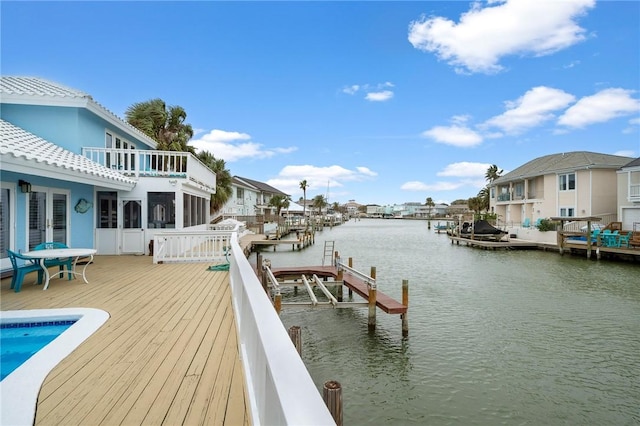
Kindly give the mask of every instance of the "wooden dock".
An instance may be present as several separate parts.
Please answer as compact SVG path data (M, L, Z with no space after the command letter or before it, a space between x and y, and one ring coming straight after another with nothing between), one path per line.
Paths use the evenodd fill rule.
M302 266L298 267L274 268L271 271L276 278L289 279L298 278L302 275L311 276L315 274L320 278L329 278L338 279L338 271L337 267L331 266ZM376 307L389 314L405 314L409 307L379 291L376 291ZM343 285L365 299L369 298L369 291L367 283L361 279L349 274L343 274L342 279ZM327 285L332 285L330 281Z
M473 239L453 236L449 236L452 244L465 244L468 246L477 247L485 249L539 249L540 244L536 242L520 240L498 241L490 241L477 239Z

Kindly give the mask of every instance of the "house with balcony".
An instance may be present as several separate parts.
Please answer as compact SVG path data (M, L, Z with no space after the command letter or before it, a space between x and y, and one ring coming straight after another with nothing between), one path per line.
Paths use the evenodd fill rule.
M490 186L490 210L498 215L498 222L510 226L518 226L525 223L533 224L539 219L551 217L574 217L597 216L615 217L618 205L617 192L619 175L617 171L634 160L628 157L581 151L548 155L537 158L517 168L492 182Z
M265 183L244 177L233 176L232 181L232 192L231 196L222 209L224 217L235 217L241 219L247 217L262 217L264 221L274 221L277 209L270 205L271 199L277 195L285 197L289 197L289 195Z
M640 232L640 157L624 165L617 173L617 178L618 220L622 222L622 229L631 231Z
M156 151L156 142L98 103L87 93L39 78L1 76L0 81L0 104L1 247L2 269L9 268L6 249L29 250L41 242L56 241L75 247L89 247L97 249L98 254L145 254L156 231L170 229L206 230L210 220L210 200L216 186L216 175L190 152Z

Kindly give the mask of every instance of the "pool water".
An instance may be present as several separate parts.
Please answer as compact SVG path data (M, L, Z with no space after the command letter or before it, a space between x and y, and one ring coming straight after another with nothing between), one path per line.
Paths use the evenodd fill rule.
M77 320L63 320L59 321L36 322L22 323L7 323L0 325L0 381L4 379L27 360L69 328Z

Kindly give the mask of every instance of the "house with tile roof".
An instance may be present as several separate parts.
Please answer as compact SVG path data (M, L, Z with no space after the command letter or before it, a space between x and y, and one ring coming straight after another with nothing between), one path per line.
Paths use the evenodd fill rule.
M640 232L640 157L623 166L617 173L617 183L618 215L619 219L622 223L622 229L631 231Z
M0 81L0 114L1 242L2 269L9 267L6 249L27 251L42 242L55 241L74 247L89 247L97 249L98 254L145 254L150 241L158 229L206 229L210 221L210 199L216 188L216 175L191 153L157 150L155 141L114 114L84 92L39 78L1 76Z
M618 170L630 162L633 158L590 152L579 151L547 155L530 161L493 181L490 186L490 210L498 215L498 222L511 226L527 223L534 224L538 219L557 217L615 216L617 209Z

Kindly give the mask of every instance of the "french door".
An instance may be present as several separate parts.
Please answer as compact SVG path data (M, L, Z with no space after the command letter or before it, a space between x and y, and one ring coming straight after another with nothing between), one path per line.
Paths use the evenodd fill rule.
M68 245L69 233L69 191L60 189L33 186L31 193L28 194L27 212L28 218L28 233L27 238L29 251L37 245L44 242L60 242Z

